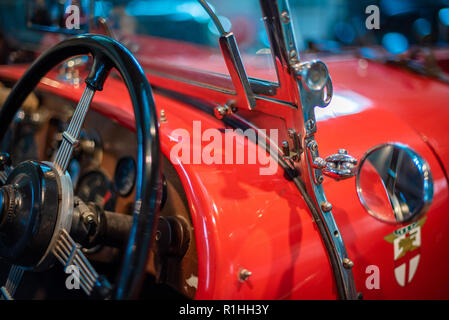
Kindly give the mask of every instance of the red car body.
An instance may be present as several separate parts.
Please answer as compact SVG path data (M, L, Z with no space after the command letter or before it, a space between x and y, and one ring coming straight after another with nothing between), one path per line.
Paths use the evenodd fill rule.
M334 86L334 99L328 107L317 112L317 140L321 154L328 155L340 148L346 149L358 160L372 147L387 142L399 142L409 146L423 157L430 166L434 182L434 199L421 230L420 261L412 280L402 287L395 279L393 245L384 238L405 225L389 225L370 216L360 202L356 190L355 177L339 182L326 178L323 185L349 256L354 263L352 270L357 291L366 299L449 299L449 260L446 255L449 244L449 217L446 213L449 200L448 174L449 164L449 145L447 130L449 90L445 83L401 69L348 55L325 58ZM321 236L308 207L294 183L286 178L282 167L272 176L259 176L259 164L228 165L224 164L187 164L171 158L187 196L194 228L198 259L198 284L195 299L337 299L338 293L331 263ZM227 125L212 115L193 107L190 98L200 101L212 110L215 105L227 103L228 94L196 85L198 82L233 88L230 80L220 75L198 71L196 65L205 65L200 49L183 47L182 55L192 70L161 64L168 52L176 52L178 43L159 43L151 38L138 40L144 48L154 48L135 54L148 76L149 83L155 88L154 96L158 112L164 109L167 120L159 124L162 153L170 160L170 149L178 142L172 135L175 129L183 128L193 136L193 121L200 121L202 133L208 128L227 129ZM236 115L261 128L278 128L285 137L289 127L301 131L301 111L259 97L254 111L239 110ZM120 79L110 78L106 82L103 92L94 97L92 108L129 129L134 127L133 110L125 87ZM82 86L74 86L58 79L55 71L43 78L38 89L77 102L82 95ZM18 81L28 65L0 66L0 79ZM301 106L297 90L288 79L281 80L285 100ZM380 288L369 288L370 265L379 267ZM269 78L255 63L244 65L249 72ZM188 73L194 83L163 75L174 72L181 74ZM251 271L251 276L246 282L239 281L238 273L243 268ZM206 69L219 71L220 66L211 62ZM177 98L168 93L174 92L190 99ZM281 73L280 77L288 77L288 73Z

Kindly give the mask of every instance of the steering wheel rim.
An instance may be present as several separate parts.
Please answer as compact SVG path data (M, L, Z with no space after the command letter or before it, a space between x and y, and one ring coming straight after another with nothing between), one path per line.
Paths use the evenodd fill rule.
M9 126L14 116L26 98L36 87L43 76L60 63L73 56L91 54L94 60L93 66L89 75L86 80L86 85L97 91L101 91L104 82L111 68L115 68L121 75L130 95L134 111L138 148L137 159L136 194L133 215L133 222L118 278L112 296L116 299L127 299L134 298L139 291L142 277L146 265L150 247L153 241L159 207L161 190L161 160L156 110L151 88L142 68L129 50L115 40L102 35L84 34L63 41L44 52L27 70L13 88L0 111L0 141L2 141Z

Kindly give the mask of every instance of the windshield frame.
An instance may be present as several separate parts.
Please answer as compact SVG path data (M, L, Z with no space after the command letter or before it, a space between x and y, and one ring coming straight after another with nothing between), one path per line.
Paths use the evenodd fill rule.
M151 63L151 56L146 57L138 52L134 52L137 58L145 60L143 67L147 73L153 76L162 77L194 86L204 89L212 90L228 96L227 100L235 100L237 93L229 73L219 73L183 66L172 64ZM283 48L279 48L280 42L271 40L278 37L279 28L274 28L271 24L275 21L266 16L263 3L276 2L272 0L258 0L261 9L264 26L266 32L269 40L270 58L274 63L272 64L274 69L273 75L276 75L278 82L257 78L253 76L248 76L249 85L255 96L256 100L266 100L296 108L295 103L289 98L291 89L288 88L289 82L283 74L285 70L285 66L281 61L280 57ZM225 58L221 52L224 62ZM243 66L246 67L244 59Z

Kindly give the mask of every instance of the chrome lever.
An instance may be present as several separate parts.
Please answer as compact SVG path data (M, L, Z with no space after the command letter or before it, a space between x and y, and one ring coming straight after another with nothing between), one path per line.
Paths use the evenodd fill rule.
M318 157L314 159L313 164L314 169L320 169L324 175L328 176L338 181L352 177L356 174L357 163L357 159L348 154L348 152L344 149L339 149L337 154L330 155L324 159Z

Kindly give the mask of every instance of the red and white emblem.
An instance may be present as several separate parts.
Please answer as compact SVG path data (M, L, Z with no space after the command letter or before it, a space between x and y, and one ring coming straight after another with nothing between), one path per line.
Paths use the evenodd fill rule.
M399 285L404 287L411 282L416 273L420 259L421 235L421 229L426 220L427 216L416 222L395 231L384 238L387 242L392 243L394 248L394 257L395 267L394 272L396 280Z

